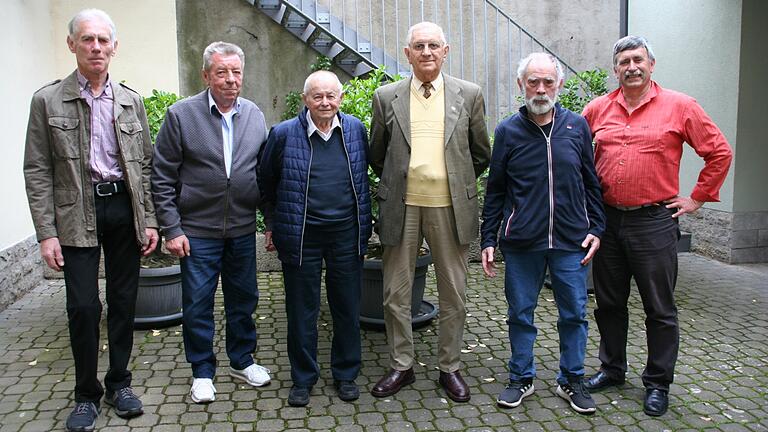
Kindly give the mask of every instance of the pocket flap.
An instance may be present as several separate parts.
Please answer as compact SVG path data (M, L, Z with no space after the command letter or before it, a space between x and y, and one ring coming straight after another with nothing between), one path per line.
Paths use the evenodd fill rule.
M119 123L119 127L122 132L128 134L135 134L143 130L142 126L140 122L123 122Z
M59 117L49 117L48 122L49 126L57 128L63 130L69 130L76 129L79 125L79 118Z
M466 187L467 199L471 199L477 196L477 189L476 185L472 184L473 185L469 185Z

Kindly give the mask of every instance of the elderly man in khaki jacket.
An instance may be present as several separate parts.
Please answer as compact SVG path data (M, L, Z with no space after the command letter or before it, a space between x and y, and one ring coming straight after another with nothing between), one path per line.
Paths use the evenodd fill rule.
M141 96L108 74L108 66L117 49L115 26L109 16L101 10L87 9L78 13L69 23L68 48L76 55L77 69L65 79L49 83L34 94L31 104L24 161L24 171L29 205L42 256L49 268L64 272L70 337L75 366L75 407L67 420L67 429L71 431L94 431L102 396L121 418L143 414L142 402L131 391L131 373L127 369L133 342L133 324L138 282L140 256L148 254L157 246L158 234L149 182L152 151L146 116ZM106 395L97 375L97 364L99 353L99 325L102 309L98 293L98 269L102 247L105 261L109 357L110 363L104 380Z
M441 385L452 400L462 402L470 400L469 389L460 374L460 351L465 320L465 293L469 244L478 236L478 204L476 178L488 167L490 156L489 139L485 122L484 100L479 86L441 73L441 68L449 50L442 28L433 23L423 22L410 27L404 52L413 68L413 77L379 88L374 95L369 160L375 172L381 176L378 194L380 213L379 235L383 246L385 324L391 351L390 370L372 389L373 396L384 397L397 393L403 386L416 380L413 371L414 354L410 309L411 290L417 253L424 237L430 246L436 269L440 316L438 362Z

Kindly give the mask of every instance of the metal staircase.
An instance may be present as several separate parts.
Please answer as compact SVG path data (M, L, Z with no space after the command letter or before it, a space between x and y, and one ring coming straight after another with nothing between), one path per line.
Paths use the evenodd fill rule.
M489 124L494 124L517 108L516 66L520 59L534 51L549 52L560 60L566 70L566 76L577 72L490 0L258 0L246 0L319 53L328 57L338 66L354 77L363 75L383 64L388 74L409 75L410 68L402 52L407 31L411 25L425 20L435 22L443 27L451 50L443 70L452 75L482 85L485 94Z

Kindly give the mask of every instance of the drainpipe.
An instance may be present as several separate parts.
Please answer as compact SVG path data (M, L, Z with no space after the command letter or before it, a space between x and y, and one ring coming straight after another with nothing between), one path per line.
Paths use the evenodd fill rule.
M619 0L620 8L620 38L624 37L628 35L628 30L629 0Z

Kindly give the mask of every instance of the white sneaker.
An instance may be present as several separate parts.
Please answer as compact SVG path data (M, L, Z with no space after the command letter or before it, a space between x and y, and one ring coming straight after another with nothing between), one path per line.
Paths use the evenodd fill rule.
M206 378L195 378L192 385L190 392L191 399L196 403L208 403L214 401L216 391L212 379Z
M242 370L238 370L230 367L230 374L231 376L242 380L254 387L260 387L269 384L271 380L268 369L254 363Z

